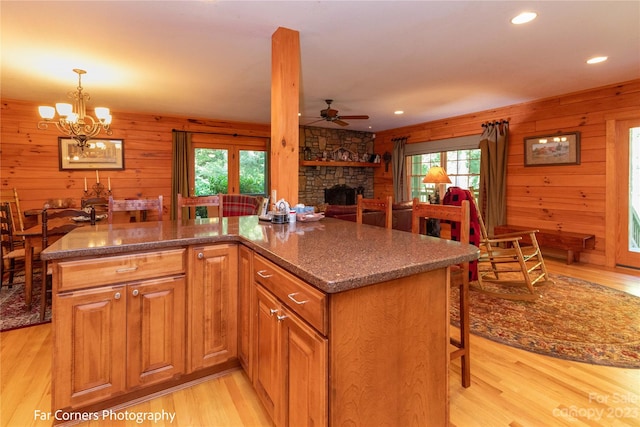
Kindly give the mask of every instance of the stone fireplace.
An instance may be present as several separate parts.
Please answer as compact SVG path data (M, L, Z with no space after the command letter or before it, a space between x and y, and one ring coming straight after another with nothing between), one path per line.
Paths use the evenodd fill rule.
M358 192L366 198L373 198L373 168L365 167L337 166L327 162L327 166L300 166L299 171L299 203L314 206L324 203L337 204L355 204L355 197ZM313 127L300 127L300 152L302 157L305 149L309 148L311 158L315 160L322 157L323 153L331 153L341 148L360 155L369 154L377 154L374 150L374 134L369 132L354 131ZM345 203L331 203L325 200L326 191L335 186L346 187L344 199ZM338 195L336 200L341 201L343 196ZM331 191L330 197L334 197Z

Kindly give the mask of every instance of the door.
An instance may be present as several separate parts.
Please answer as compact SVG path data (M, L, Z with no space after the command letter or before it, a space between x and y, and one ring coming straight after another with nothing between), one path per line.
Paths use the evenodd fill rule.
M618 217L616 223L616 265L640 269L640 119L617 121L615 145L617 158L616 162L617 204Z
M127 387L132 388L163 382L184 373L185 311L185 279L183 275L134 283L127 286L127 346L128 350L127 361Z
M326 426L328 422L328 404L327 400L328 390L327 380L328 376L328 343L326 339L307 325L296 316L285 309L280 317L281 321L281 354L285 386L283 393L285 397L281 418L281 425L286 427L307 426Z
M54 299L54 332L58 345L55 350L52 377L58 380L52 388L54 399L52 408L76 408L100 401L124 392L126 385L126 301L125 286L110 286L101 288L56 295Z
M237 356L237 245L212 245L190 249L190 267L189 306L189 337L188 341L189 355L189 372L223 363Z
M256 284L256 305L257 315L255 327L255 347L253 377L254 388L257 394L271 418L277 426L276 409L281 408L282 396L282 383L279 359L279 328L276 318L281 310L280 303L267 291L262 287Z

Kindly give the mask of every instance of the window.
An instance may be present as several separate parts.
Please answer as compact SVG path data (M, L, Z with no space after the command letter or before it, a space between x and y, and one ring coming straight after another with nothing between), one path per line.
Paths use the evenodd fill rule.
M480 149L478 149L479 136L475 136L416 144L407 147L406 152L407 156L408 172L407 180L409 184L410 198L417 198L421 201L428 201L430 196L435 192L435 184L426 184L421 181L432 166L440 166L445 169L452 183L446 186L457 186L465 189L473 187L476 192L478 190L480 178ZM445 151L450 146L458 149Z
M266 139L260 138L223 136L206 134L194 134L192 138L193 156L191 175L192 179L191 186L191 193L197 196L211 195L220 193L235 194L266 195L268 191L267 184L267 148Z

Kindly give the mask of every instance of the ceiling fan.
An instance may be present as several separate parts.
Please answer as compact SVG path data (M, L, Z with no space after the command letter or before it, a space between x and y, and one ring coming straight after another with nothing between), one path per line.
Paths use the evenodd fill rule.
M346 126L350 123L348 123L343 120L352 120L369 119L369 115L343 115L345 116L338 115L338 110L332 109L331 107L332 99L326 99L325 101L327 104L327 108L320 111L320 116L323 120L337 124L341 126Z

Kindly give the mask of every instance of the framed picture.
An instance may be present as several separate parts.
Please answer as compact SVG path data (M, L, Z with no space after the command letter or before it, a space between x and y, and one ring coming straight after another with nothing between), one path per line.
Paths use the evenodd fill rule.
M569 165L576 165L580 164L580 132L567 133L543 136L529 137L524 139L525 149L524 166L530 166Z
M59 166L60 170L124 170L124 139L91 139L84 148L79 147L74 139L63 137L58 137L59 149Z

